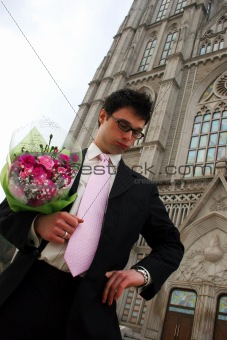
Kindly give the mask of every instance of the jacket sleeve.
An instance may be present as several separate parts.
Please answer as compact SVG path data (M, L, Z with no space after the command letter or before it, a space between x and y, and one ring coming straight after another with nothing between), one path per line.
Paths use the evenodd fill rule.
M32 222L38 213L29 211L27 212L13 212L10 208L6 199L0 204L0 232L6 240L12 244L18 249L24 251L28 251L30 247L27 246L26 243L28 235Z
M156 185L151 196L150 207L150 215L143 228L141 233L152 250L150 254L137 263L136 266L142 266L148 270L152 279L152 284L147 287L141 292L141 296L147 300L152 298L160 289L163 284L167 279L179 266L184 253L184 247L180 240L180 236L179 232L170 219L164 205L160 199Z

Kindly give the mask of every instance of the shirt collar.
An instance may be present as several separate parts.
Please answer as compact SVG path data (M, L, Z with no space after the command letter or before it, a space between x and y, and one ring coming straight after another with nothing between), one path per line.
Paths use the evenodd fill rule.
M95 143L92 143L88 148L86 155L87 159L90 160L91 160L96 157L102 152L99 148ZM114 166L118 166L119 163L121 159L121 154L108 154L112 163Z

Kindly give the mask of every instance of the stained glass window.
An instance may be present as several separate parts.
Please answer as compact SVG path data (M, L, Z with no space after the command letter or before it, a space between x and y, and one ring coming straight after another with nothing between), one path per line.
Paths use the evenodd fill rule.
M219 320L223 320L227 321L227 296L221 296L219 300L218 311L218 318Z
M227 156L227 107L217 108L212 113L210 110L206 110L202 115L199 111L195 118L190 142L187 160L187 165L193 165L191 173L186 175L187 177L194 176L212 175L214 172L216 163Z
M170 1L171 0L162 0L160 8L157 16L156 21L159 21L165 18L167 11Z
M196 297L197 299L196 293L192 291L175 289L176 290L173 290L170 298L169 307L169 311L180 312L178 313L194 314L194 311L196 303Z
M147 70L148 67L153 53L154 49L156 45L157 40L156 38L152 40L151 40L148 42L144 52L144 54L142 58L141 62L139 66L138 71L139 72Z
M204 101L208 99L213 91L213 82L212 85L211 83L203 94L200 100L200 101Z

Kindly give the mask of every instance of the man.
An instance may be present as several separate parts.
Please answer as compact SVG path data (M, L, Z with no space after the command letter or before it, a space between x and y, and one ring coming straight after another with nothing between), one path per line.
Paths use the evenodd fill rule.
M170 274L177 269L183 255L183 245L181 244L178 231L170 220L164 206L159 198L156 186L139 174L129 169L124 163L121 157L137 139L143 136L143 128L150 119L152 104L148 96L130 89L124 89L112 93L105 101L99 116L99 129L95 140L87 150L81 172L73 184L72 193L77 189L78 197L69 211L63 211L48 215L39 215L34 212L11 212L5 199L0 207L0 230L4 237L17 247L19 251L12 263L0 277L0 332L2 340L58 339L77 340L117 340L121 339L116 313L116 301L127 287L137 287L140 294L147 300L153 298ZM109 158L109 195L96 250L88 267L80 274L72 275L69 263L66 259L71 242L84 227L92 204L87 207L87 212L80 216L80 204L85 196L90 176L97 170L99 154ZM152 249L151 253L130 269L125 269L131 249L141 234ZM72 255L72 265L78 266L77 256ZM102 196L104 185L94 201ZM86 254L85 245L80 252Z

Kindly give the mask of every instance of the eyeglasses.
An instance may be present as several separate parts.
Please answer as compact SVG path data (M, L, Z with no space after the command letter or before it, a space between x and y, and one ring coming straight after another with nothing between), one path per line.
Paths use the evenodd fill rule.
M133 131L132 132L132 136L137 139L140 139L145 136L144 135L140 130L132 129L130 125L124 120L122 119L118 119L112 115L109 116L112 117L115 121L120 129L125 132Z

